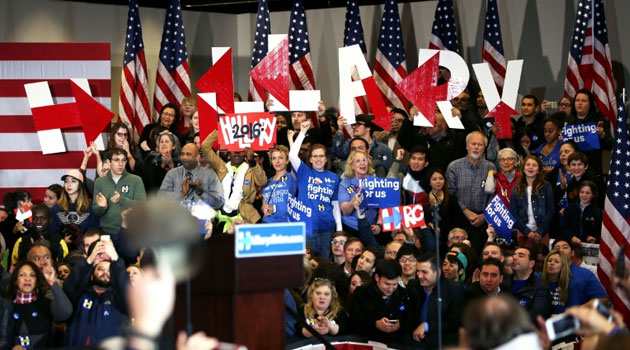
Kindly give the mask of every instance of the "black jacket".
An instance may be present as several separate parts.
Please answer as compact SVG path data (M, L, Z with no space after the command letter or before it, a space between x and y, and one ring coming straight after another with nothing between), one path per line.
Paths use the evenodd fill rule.
M461 319L463 311L464 292L464 288L462 284L441 277L439 280L441 292L442 304L442 333L443 345L458 345L458 331L461 324ZM427 313L427 322L429 326L429 330L420 344L421 347L432 349L437 347L438 343L438 318L437 295L437 288L434 288L432 293L429 296L429 303ZM420 325L420 313L422 306L425 301L427 296L418 279L414 279L409 282L407 288L416 300L416 312L417 316L415 320L414 329ZM416 345L419 343L411 341Z
M451 129L447 129L446 135L438 140L433 139L431 136L420 133L420 127L413 126L413 122L408 119L405 119L397 137L399 143L408 153L415 145L425 145L429 150L429 158L430 166L438 168L445 172L450 163L454 160L466 156L465 141L463 135Z
M592 203L582 210L579 203L570 203L564 211L564 228L563 233L565 238L569 239L576 237L585 242L587 237L591 236L597 239L597 244L599 242L601 234L602 218L602 210Z
M546 320L551 314L551 298L548 287L532 273L522 287L511 295L515 297L520 305L524 307L528 312L532 321L535 322L536 316L540 315ZM513 284L513 276L511 280Z
M354 332L373 340L385 343L398 343L402 342L403 336L411 334L415 326L416 321L415 312L416 307L414 302L407 292L401 288L397 288L390 298L383 300L383 295L378 288L375 282L367 286L362 286L356 289L353 295L350 316L351 325ZM376 328L376 321L384 317L400 322L400 328L397 332L391 333L386 333L382 332Z

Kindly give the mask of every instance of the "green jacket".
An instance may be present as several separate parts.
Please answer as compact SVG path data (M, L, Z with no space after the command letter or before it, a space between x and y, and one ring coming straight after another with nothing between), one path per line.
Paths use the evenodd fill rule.
M108 204L107 208L102 208L95 203L92 208L94 214L101 217L100 222L101 226L106 233L110 235L117 235L121 227L122 218L120 213L133 205L134 201L146 199L146 192L141 178L125 171L117 183L113 180L110 171L106 176L96 179L94 186L94 196L96 197L100 192L107 198ZM110 199L114 194L115 190L119 192L121 196L119 203L113 203Z

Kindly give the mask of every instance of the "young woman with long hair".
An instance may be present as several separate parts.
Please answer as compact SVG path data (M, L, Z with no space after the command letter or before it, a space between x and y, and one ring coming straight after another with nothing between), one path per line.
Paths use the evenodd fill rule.
M512 193L510 204L510 211L515 219L515 226L518 231L517 236L517 242L520 247L530 247L535 243L541 242L547 244L549 241L549 230L555 210L553 192L551 186L545 179L542 162L538 157L530 155L524 159L523 165L516 185Z
M563 313L566 308L572 306L579 305L579 298L577 285L571 277L570 270L570 262L568 257L556 248L548 253L545 259L542 275L542 281L548 285L549 291L552 297L552 315Z

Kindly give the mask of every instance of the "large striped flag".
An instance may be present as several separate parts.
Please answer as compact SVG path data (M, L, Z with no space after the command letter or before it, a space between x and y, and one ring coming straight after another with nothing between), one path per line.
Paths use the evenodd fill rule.
M386 0L380 30L374 66L374 78L383 96L386 105L393 106L407 110L407 102L402 92L397 89L396 84L403 80L407 76L406 67L406 61L400 19L396 0Z
M595 97L597 108L614 126L616 121L616 100L610 53L603 0L580 0L578 4L572 42L568 58L568 64L564 92L566 96L574 97L577 91L582 88L592 91Z
M446 50L458 52L458 43L454 13L453 4L452 0L439 0L437 4L431 34L429 46L429 49Z
M616 293L611 287L611 278L615 272L616 256L620 248L625 246L625 252L626 262L630 257L630 137L628 127L627 116L622 96L622 101L618 107L616 136L609 173L603 217L598 268L598 276L614 305L616 310L622 313L626 322L630 322L630 301L621 294Z
M44 155L42 151L23 84L48 81L55 104L74 102L70 78L84 78L88 79L92 96L105 107L111 108L111 78L110 43L0 43L0 126L0 202L5 193L20 188L28 190L33 196L33 201L37 203L42 200L46 187L55 183L61 184L61 177L69 169L81 166L83 155L82 149L86 148L85 136L81 127L62 129L67 152ZM94 178L95 160L93 156L88 164L88 177Z
M119 116L121 120L131 126L137 134L141 134L143 127L151 122L150 114L149 93L147 74L147 70L139 11L138 0L130 0L124 53L123 66L121 77L119 104Z
M361 21L358 3L358 0L347 0L344 34L344 39L343 46L345 47L359 44L364 55L366 54L366 48L364 40L364 34ZM362 114L368 113L368 105L366 96L360 96L355 98L355 112ZM352 72L352 76L353 80L360 80L357 70L353 67Z
M291 85L293 90L315 90L315 83L310 52L310 47L306 20L304 8L301 0L294 0L290 15L289 32L289 58L290 64L289 71L291 79Z
M156 117L163 105L169 103L173 103L180 109L181 103L184 98L191 95L191 86L189 72L189 68L184 28L181 9L179 0L170 0L165 19L158 64L154 97L154 115Z
M254 43L252 51L251 70L268 54L268 37L271 33L271 29L269 17L269 13L267 0L259 0L258 7ZM248 96L248 101L265 101L266 99L265 90L250 77Z
M500 24L497 4L497 0L487 0L486 5L486 10L483 47L481 56L483 61L489 64L492 75L499 92L502 92L506 69L506 61L504 56L504 52Z

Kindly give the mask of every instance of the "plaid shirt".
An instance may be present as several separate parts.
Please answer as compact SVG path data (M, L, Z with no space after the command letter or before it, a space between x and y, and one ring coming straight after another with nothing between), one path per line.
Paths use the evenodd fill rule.
M484 159L480 159L476 165L473 165L467 156L451 162L447 169L447 179L449 192L457 196L461 210L468 209L476 213L481 213L484 211L488 198L484 191L485 181L490 170L496 170L495 165Z

